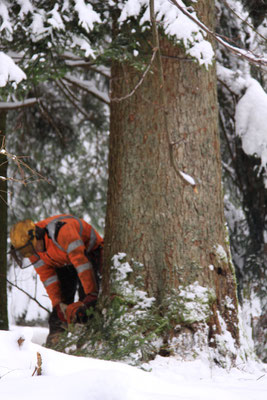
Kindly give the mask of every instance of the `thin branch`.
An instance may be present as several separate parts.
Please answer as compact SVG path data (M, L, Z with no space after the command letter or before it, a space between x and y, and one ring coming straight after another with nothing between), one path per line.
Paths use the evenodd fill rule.
M266 38L257 31L254 27L254 26L249 23L245 20L241 18L239 14L233 9L230 7L226 0L221 0L224 5L239 19L245 24L251 28L255 33L265 41L266 41Z
M48 111L47 111L45 107L41 101L40 99L38 102L38 105L41 113L43 116L49 123L53 128L58 135L61 140L62 140L63 137L61 132L60 131L57 127L53 120L50 116Z
M41 308L49 313L50 312L49 309L48 309L41 304L37 299L33 297L23 289L21 288L16 284L10 281L6 278L6 281L12 286L16 288L22 292L26 295L32 300L36 302L39 306Z
M243 185L241 176L238 170L238 168L236 160L236 156L233 151L224 125L222 114L223 113L219 112L219 121L222 131L223 134L226 141L227 146L233 166L236 175L236 179L234 179L234 178L229 170L230 169L227 169L230 174L233 181L238 187L240 191L244 194L245 194L245 191ZM226 169L225 164L224 167Z
M75 101L80 102L80 100L74 93L67 84L63 82L63 80L59 78L59 79L55 81L57 85L59 82L60 84L60 85L57 86L61 89L62 88L60 87L64 88L66 91ZM60 86L61 85L61 87Z
M257 377L257 381L261 379L267 375L265 374L264 374L258 378Z
M154 48L152 49L153 53L150 62L146 68L141 78L137 84L131 92L124 96L119 98L111 98L111 101L116 102L120 102L127 99L131 97L141 85L143 82L153 63L157 52L158 50L158 48Z
M4 202L7 207L8 205L8 204L4 197L0 194L0 200ZM5 193L6 192L1 190L1 192Z
M17 178L1 176L0 179L4 181L7 181L20 182L26 185L30 180L31 184L33 182L32 177L38 177L35 181L44 180L48 182L50 182L48 180L39 173L33 170L27 163L23 161L23 158L26 158L26 156L17 156L10 153L6 150L5 145L5 137L3 137L1 146L0 150L0 154L2 154L15 163L17 166L21 179ZM26 177L24 169L30 171L31 176L27 177Z
M108 105L110 104L109 100L105 97L107 96L102 95L100 91L96 90L94 90L87 85L86 82L82 82L76 79L72 78L68 76L64 76L62 79L67 82L74 85L83 90L84 90L92 95L101 101Z
M249 62L257 65L267 67L267 59L261 56L259 56L248 50L240 48L233 46L226 42L218 35L212 31L205 25L188 12L186 8L180 6L176 0L170 0L170 2L174 5L185 15L207 33L213 37L216 41L232 52L240 57L247 59Z
M225 82L217 77L217 81L223 86L227 89L234 99L236 99L238 95L238 94L233 91Z
M108 71L107 69L105 70L102 68L96 68L92 63L85 61L67 61L69 60L65 61L65 64L69 67L75 68L78 67L86 68L101 75L106 78L110 79L110 74L106 71Z
M229 151L230 156L233 163L234 165L235 163L236 158L232 150L228 136L223 122L222 112L220 110L219 115L219 121L221 124L223 134L226 141L227 146Z
M24 108L35 105L38 101L38 99L36 98L31 98L23 101L11 102L0 102L0 110L5 111L19 109Z
M92 117L81 108L73 99L73 98L75 99L74 95L70 90L62 81L63 80L56 80L55 83L65 96L72 105L88 120L92 120Z

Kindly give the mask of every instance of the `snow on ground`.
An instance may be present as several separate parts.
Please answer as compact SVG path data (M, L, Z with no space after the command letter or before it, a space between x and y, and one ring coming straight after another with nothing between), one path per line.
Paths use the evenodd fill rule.
M72 400L76 398L80 400L202 400L267 400L267 365L251 362L233 369L227 370L211 365L206 356L191 362L180 361L174 357L163 358L159 356L154 360L145 366L149 372L121 363L67 355L45 348L33 342L42 343L47 333L46 329L21 328L13 327L13 331L0 331L0 400L45 400L49 399L64 400ZM32 376L37 362L37 352L41 353L42 363L42 376ZM25 339L21 345L17 342L21 338Z

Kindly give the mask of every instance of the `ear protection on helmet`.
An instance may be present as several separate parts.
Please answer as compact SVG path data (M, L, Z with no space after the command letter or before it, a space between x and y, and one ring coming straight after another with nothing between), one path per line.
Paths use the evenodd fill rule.
M20 267L21 268L28 268L23 265L24 258L28 258L34 255L38 256L35 250L35 246L37 240L35 230L36 232L36 227L33 221L28 219L24 221L20 221L11 228L10 234L11 244L12 242L10 253L13 258Z

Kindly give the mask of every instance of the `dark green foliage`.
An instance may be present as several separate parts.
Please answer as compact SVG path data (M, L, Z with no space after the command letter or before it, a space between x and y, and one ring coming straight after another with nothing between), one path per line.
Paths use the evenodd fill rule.
M156 306L153 298L149 298L143 290L142 267L140 264L132 262L132 267L125 259L125 255L121 254L113 258L114 262L111 279L112 283L112 294L110 298L100 298L98 307L95 311L89 310L89 322L84 326L75 325L67 332L62 336L55 349L72 354L88 356L110 360L122 360L134 364L147 361L155 356L159 351L163 343L161 337L163 333L169 331L171 326L168 319L161 312ZM135 284L130 283L133 272L136 279Z
M121 253L113 258L113 264L111 272L111 298L100 298L97 309L88 311L89 321L86 325L73 325L61 337L58 343L52 348L69 354L87 356L109 360L121 360L137 366L154 358L157 354L170 355L177 341L172 342L173 337L184 328L189 327L193 324L207 327L207 323L211 314L211 305L215 299L212 291L199 286L197 282L185 288L181 287L165 297L160 307L154 298L150 298L144 290L144 284L142 276L143 268L141 264L131 261L131 266L126 260L126 255Z
M135 320L131 311L131 307L121 297L116 297L108 303L106 308L101 311L89 311L90 319L87 325L75 325L67 332L63 334L58 344L52 348L75 355L86 356L108 360L119 360L126 361L132 364L137 364L153 359L159 351L159 346L162 342L159 338L166 329L169 322L157 313L155 309L150 311L145 318Z
M11 206L12 212L11 221L21 218L29 217L37 220L53 213L70 213L80 216L87 215L91 218L94 225L99 229L103 229L103 224L105 209L105 205L107 170L107 149L108 141L107 112L104 106L97 100L85 98L84 105L92 116L92 121L85 120L62 95L57 86L48 83L38 86L38 91L42 93L42 104L30 109L22 110L20 114L10 113L10 125L13 129L11 134L8 148L14 154L28 156L24 160L32 169L38 171L46 179L23 185L17 185L11 197ZM20 174L15 165L10 168L10 173L19 178Z

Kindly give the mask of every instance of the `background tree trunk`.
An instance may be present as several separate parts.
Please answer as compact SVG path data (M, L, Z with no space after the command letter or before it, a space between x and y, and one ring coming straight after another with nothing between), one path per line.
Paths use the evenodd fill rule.
M1 224L0 235L0 330L8 330L8 323L7 300L7 283L6 279L7 273L7 181L0 178L0 220ZM7 159L5 155L0 153L0 176L7 178ZM0 138L3 139L6 133L6 112L0 111Z
M195 194L190 185L186 185L179 179L170 163L168 136L166 131L158 68L154 64L153 73L148 74L140 88L129 99L119 102L112 101L111 111L109 174L105 244L105 271L109 268L111 257L119 252L125 252L129 259L133 259L143 264L146 288L149 294L155 296L159 305L165 295L181 285L188 285L197 281L202 286L212 288L216 294L216 301L212 304L213 316L209 321L210 327L217 325L215 330L210 329L209 336L211 338L222 329L218 319L218 311L226 323L227 328L238 343L236 288L226 240L222 195L220 149L218 131L216 80L214 65L207 70L185 56L184 51L162 36L161 41L161 49L168 109L168 127L173 142L179 142L175 147L175 161L179 169L195 178L199 194ZM141 77L136 70L124 64L114 63L112 69L112 98L119 98L130 92ZM210 26L213 18L214 4L211 0L198 2L199 17ZM108 292L108 271L102 283L104 292ZM231 301L234 308L230 310L226 303L226 298Z

